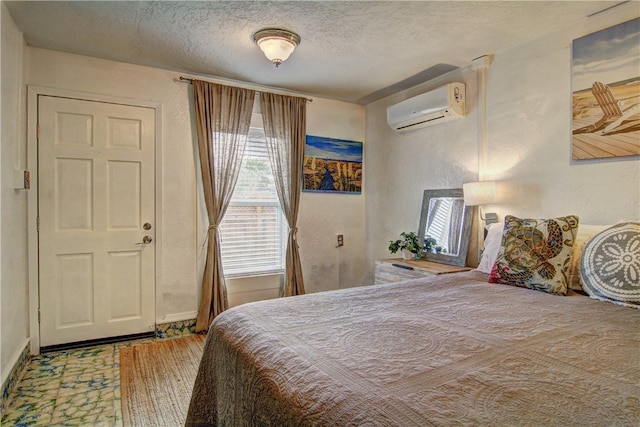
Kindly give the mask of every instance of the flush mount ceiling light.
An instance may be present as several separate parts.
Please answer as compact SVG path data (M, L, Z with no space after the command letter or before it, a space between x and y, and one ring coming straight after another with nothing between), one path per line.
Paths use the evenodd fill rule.
M285 30L272 28L268 28L256 32L253 37L255 42L260 48L268 59L274 63L277 67L288 58L301 41L300 37L295 33Z

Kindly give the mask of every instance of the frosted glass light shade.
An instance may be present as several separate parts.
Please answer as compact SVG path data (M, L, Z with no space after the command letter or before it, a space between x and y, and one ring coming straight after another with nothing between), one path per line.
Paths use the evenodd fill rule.
M277 67L288 58L300 42L300 37L296 34L285 30L273 29L264 29L255 33L254 40L268 59L274 63Z
M496 183L492 181L484 181L482 182L472 182L463 184L463 196L465 205L470 206L477 206L495 203L496 199Z

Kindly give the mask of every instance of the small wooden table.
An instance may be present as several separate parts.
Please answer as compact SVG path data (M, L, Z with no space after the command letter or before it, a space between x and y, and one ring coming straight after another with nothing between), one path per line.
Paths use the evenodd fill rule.
M391 259L376 260L375 277L375 284L395 282L430 276L468 271L472 270L472 268L449 265L425 260L405 260L401 258L395 258Z

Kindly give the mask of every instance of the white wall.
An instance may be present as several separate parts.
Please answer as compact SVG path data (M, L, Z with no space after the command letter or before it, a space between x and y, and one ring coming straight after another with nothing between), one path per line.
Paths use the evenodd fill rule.
M359 286L365 283L366 273L365 256L366 252L365 215L365 195L367 183L365 179L362 195L348 194L302 193L298 224L300 252L307 293L348 287ZM365 109L357 105L317 98L308 107L307 134L312 135L363 142L367 146L364 135ZM344 247L336 248L337 234L344 234ZM370 166L365 154L364 163L365 172Z
M363 285L366 277L365 246L364 195L315 193L303 192L301 196L298 224L298 241L306 292L309 293ZM311 135L364 142L364 107L357 105L315 97L307 106L307 134ZM283 279L281 275L268 275L238 279L227 279L227 286L230 306L277 297ZM199 227L199 247L204 248L204 236L206 232L206 212L200 211L201 219ZM337 234L343 234L345 245L336 249ZM200 251L200 264L204 263L205 251Z
M1 348L0 352L1 384L5 382L20 353L24 350L28 336L28 281L27 250L27 191L15 189L19 183L22 172L26 167L25 120L25 97L23 69L25 48L22 35L16 27L4 4L1 4L1 13L1 99L0 144L2 148L0 168L0 213L0 251L2 255L0 269L0 324Z
M161 279L157 286L157 299L156 316L158 323L195 317L200 289L203 229L200 197L198 192L200 173L196 168L197 162L191 111L191 85L177 80L181 73L28 47L29 67L27 84L42 87L71 90L118 97L158 102L162 104L162 137L159 142L162 146L162 224L157 224L162 233ZM364 247L364 196L319 195L303 194L299 222L299 238L304 277L309 292L362 284L366 270L363 259ZM357 105L316 98L308 107L308 133L317 135L363 141L364 108ZM265 297L265 288L250 279L245 288L231 281L230 292L236 294L230 299L232 304ZM339 232L344 234L348 245L338 252L329 237ZM275 287L271 284L266 284L268 296ZM256 292L247 296L247 291Z
M478 166L479 125L481 117L477 93L481 78L478 72L465 69L449 73L439 78L367 105L366 136L367 143L365 147L367 161L365 175L367 186L366 196L368 265L369 269L367 281L373 284L373 266L376 259L394 257L400 254L391 255L388 250L389 240L396 240L402 231L418 231L423 193L425 189L461 188L463 183L477 180ZM456 120L404 133L395 132L386 124L386 110L388 106L454 81L464 82L466 86L466 116Z
M477 104L478 88L481 84L480 73L467 69L389 97L367 106L366 137L367 171L367 238L369 275L375 259L388 256L387 245L402 230L417 230L422 190L428 188L460 187L462 183L477 180L479 176L500 181L498 189L499 204L486 208L498 213L501 221L505 214L532 217L546 217L570 214L578 214L584 224L610 224L622 220L640 220L640 162L639 158L574 162L570 157L571 124L571 87L570 47L573 39L636 17L638 4L629 3L595 16L571 27L504 52L498 52L487 72L486 140L482 134L483 119ZM404 134L393 133L387 126L385 114L387 106L459 77L467 83L467 100L471 103L468 116L460 120Z
M75 91L138 100L158 102L162 104L161 137L157 142L161 145L162 165L162 202L161 223L155 226L161 234L160 280L156 285L157 300L156 317L161 322L167 314L194 311L196 273L195 238L196 201L194 156L190 107L188 92L191 86L178 81L179 73L136 66L42 49L28 48L28 84L34 86ZM166 294L186 297L166 298Z
M488 74L487 120L488 136L485 169L486 178L502 182L498 189L499 204L495 208L501 218L506 214L538 217L577 214L584 224L610 224L623 220L640 220L640 161L637 157L587 161L571 161L571 44L572 40L631 19L639 15L636 3L621 6L523 46L497 54Z

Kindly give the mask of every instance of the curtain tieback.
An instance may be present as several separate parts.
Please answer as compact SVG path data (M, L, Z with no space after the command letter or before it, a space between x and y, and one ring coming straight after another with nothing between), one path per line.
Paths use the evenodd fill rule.
M294 227L290 229L291 238L292 237L295 243L296 248L299 248L299 246L297 242L297 236L298 228L296 227Z
M204 248L207 243L209 239L209 233L211 230L215 230L219 227L216 225L209 225L207 229L207 232L204 238L204 240L202 244L202 248Z

